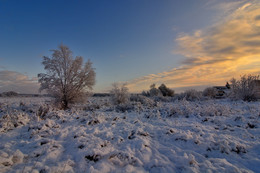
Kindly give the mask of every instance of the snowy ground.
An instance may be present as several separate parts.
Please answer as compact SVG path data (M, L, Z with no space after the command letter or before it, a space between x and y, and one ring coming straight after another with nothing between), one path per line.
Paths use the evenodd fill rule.
M235 102L226 100L214 100L191 102L185 101L155 103L147 100L144 104L133 102L127 106L111 106L108 99L92 98L87 106L78 106L68 111L56 110L46 104L44 98L14 98L8 99L0 98L0 172L106 172L237 172L260 172L260 102L249 103L240 101Z

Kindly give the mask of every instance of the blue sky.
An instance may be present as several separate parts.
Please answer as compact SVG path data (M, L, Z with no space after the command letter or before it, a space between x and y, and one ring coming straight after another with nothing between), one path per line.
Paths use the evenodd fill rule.
M182 69L188 65L187 73L194 73L194 63L191 71L188 62L193 55L187 54L192 48L182 42L185 37L189 41L196 42L195 37L196 32L203 40L213 30L221 27L228 17L232 17L237 10L245 5L247 1L240 1L214 0L210 1L202 0L187 0L183 1L177 0L96 0L91 1L53 0L23 0L0 0L0 92L9 89L27 93L36 91L37 86L36 77L38 73L44 72L41 62L43 56L52 55L49 50L57 48L60 43L65 44L73 51L75 56L79 55L92 61L97 73L97 81L94 91L99 92L107 91L113 82L128 82L130 91L137 92L148 88L151 83L166 83L172 88L200 87L200 85L183 81L174 80L168 79L178 73L169 73L177 69ZM258 9L259 6L249 7L245 13ZM218 84L226 81L212 81L208 84ZM193 76L183 76L194 81ZM251 5L259 4L255 0ZM202 58L202 54L195 55ZM226 80L231 79L228 75ZM201 71L200 67L197 72Z

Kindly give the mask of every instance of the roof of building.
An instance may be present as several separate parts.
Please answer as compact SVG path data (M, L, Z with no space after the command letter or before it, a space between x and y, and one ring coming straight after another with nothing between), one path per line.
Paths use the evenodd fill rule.
M225 90L225 89L229 89L225 86L214 86L213 88Z

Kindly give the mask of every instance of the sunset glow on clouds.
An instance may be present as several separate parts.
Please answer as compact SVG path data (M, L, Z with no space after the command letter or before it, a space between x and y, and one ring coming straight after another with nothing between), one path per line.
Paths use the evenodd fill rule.
M85 62L89 59L93 62L93 66L96 70L96 83L92 92L109 92L113 82L123 83L127 82L130 92L140 92L144 90L148 90L150 85L154 83L158 86L163 83L177 92L184 91L191 88L201 90L208 86L223 85L233 77L237 78L244 74L260 74L260 0L213 0L209 1L201 0L187 0L183 1L177 0L166 1L150 0L145 1L119 0L111 2L106 0L92 1L80 0L76 2L71 0L60 2L51 0L39 1L28 0L27 2L15 0L13 1L1 1L0 20L0 48L0 93L9 90L24 93L38 93L37 74L46 72L41 64L43 56L51 56L50 50L55 49L62 43L72 50L74 56L83 56Z
M249 3L245 3L235 10L234 10L227 16L217 23L210 27L198 30L191 34L187 33L180 33L175 42L179 45L173 49L173 54L179 54L185 57L182 66L159 74L151 74L128 82L128 86L132 92L138 92L149 89L149 86L153 83L159 84L164 83L171 88L174 88L180 91L190 87L202 87L216 85L223 85L233 77L238 77L244 74L260 74L260 5L259 1L252 1Z
M30 79L27 75L23 74L17 72L4 70L5 71L0 71L0 88L2 92L13 91L15 91L21 93L37 93L39 88L38 79L36 78Z

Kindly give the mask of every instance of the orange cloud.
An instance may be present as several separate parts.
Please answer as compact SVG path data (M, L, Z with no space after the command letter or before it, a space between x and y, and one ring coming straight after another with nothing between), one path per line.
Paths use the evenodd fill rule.
M176 40L178 46L174 49L173 53L183 55L185 58L181 67L157 74L153 74L129 81L129 89L134 92L138 92L145 89L148 89L150 84L155 83L163 83L172 88L193 87L198 86L221 85L225 84L225 82L233 77L237 77L242 74L260 74L260 1L252 1L249 3L245 3L231 13L223 20L208 28L196 31L192 34L181 33Z

